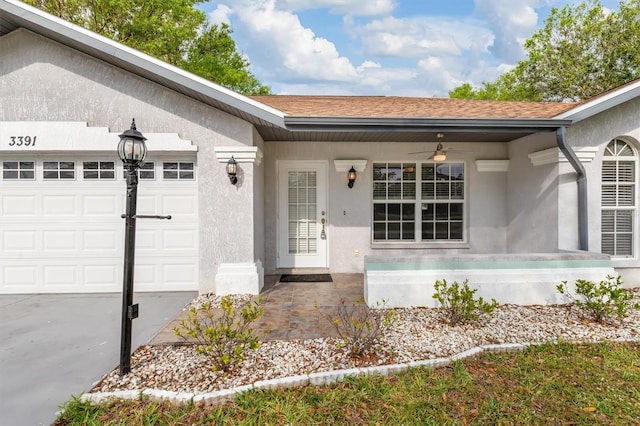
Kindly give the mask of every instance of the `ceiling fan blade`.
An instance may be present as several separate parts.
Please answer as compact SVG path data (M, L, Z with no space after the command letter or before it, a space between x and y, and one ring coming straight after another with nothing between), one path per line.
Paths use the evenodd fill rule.
M425 151L413 152L408 153L408 155L422 154L424 153L433 152L433 150L429 150Z

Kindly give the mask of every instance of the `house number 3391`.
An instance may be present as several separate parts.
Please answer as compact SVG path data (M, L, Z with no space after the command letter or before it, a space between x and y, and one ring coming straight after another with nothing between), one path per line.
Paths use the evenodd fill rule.
M13 146L17 147L24 146L24 147L35 146L37 136L10 136L9 146L13 147Z

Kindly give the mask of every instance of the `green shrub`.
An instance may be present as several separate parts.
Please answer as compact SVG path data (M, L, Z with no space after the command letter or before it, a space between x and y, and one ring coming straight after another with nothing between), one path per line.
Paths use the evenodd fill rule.
M436 292L432 296L440 303L444 321L451 325L461 324L473 322L478 320L482 314L486 314L491 315L498 305L497 301L493 298L491 303L486 302L482 297L476 299L474 296L478 289L471 289L468 285L468 280L465 280L461 285L456 281L449 285L444 278L442 281L437 280L434 286Z
M627 316L629 308L640 308L640 303L630 303L633 296L622 287L622 282L620 277L607 276L605 280L595 283L587 280L579 279L575 282L576 287L575 292L579 297L577 298L571 294L567 286L567 281L558 284L556 288L562 294L570 298L583 312L588 317L599 323L609 322L614 315L620 320Z
M221 300L219 309L213 308L210 303L204 303L200 309L190 308L187 320L182 320L180 326L173 329L176 335L188 341L193 341L196 345L197 352L208 356L212 363L212 370L228 372L232 370L243 361L247 349L256 349L260 346L259 341L251 324L263 315L262 300L260 296L257 301L248 302L235 307L230 296L225 296Z
M394 309L385 309L386 302L377 303L375 308L370 308L362 297L356 301L350 305L343 299L333 314L320 313L321 315L333 325L339 337L344 348L348 351L350 356L356 358L374 352L377 346L383 341L385 332L397 326L398 320Z

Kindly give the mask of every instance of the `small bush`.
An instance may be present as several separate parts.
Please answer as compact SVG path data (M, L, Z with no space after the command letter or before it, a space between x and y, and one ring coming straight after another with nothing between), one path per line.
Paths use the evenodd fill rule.
M259 348L259 339L255 334L251 324L263 315L262 301L261 297L257 300L235 307L230 296L226 296L221 299L220 309L213 308L210 303L204 303L200 309L190 308L187 320L182 320L180 326L173 329L176 335L185 339L195 341L197 352L208 356L212 363L212 371L230 371L242 362L247 349L253 350Z
M607 276L605 280L596 283L586 280L580 279L576 280L576 293L579 297L577 298L570 293L565 280L556 287L559 292L573 300L576 306L580 308L586 316L599 323L609 322L614 315L620 320L627 316L630 308L640 308L640 303L631 303L632 295L622 288L622 282L620 277Z
M456 281L449 285L445 279L436 281L434 287L436 291L432 296L440 303L444 321L451 325L461 324L473 322L478 320L482 314L486 314L491 315L498 305L497 301L493 298L491 303L485 302L482 297L477 299L473 297L477 290L469 288L467 279L461 285Z
M349 305L343 298L334 314L322 314L334 327L343 345L352 357L356 358L374 352L377 346L383 341L385 332L397 326L398 320L394 309L385 309L386 302L377 303L375 308L370 308L362 297L355 302Z

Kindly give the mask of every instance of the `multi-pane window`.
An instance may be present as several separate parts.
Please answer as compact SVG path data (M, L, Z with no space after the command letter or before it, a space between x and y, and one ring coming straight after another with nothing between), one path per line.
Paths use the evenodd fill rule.
M441 240L446 241L462 241L464 225L464 163L374 163L373 168L373 241L406 241L425 242Z
M421 206L422 226L422 240L463 240L464 171L464 163L431 163L422 165L421 182L421 190L422 202Z
M138 171L138 176L140 180L155 180L155 162L151 161L146 161L140 165ZM123 169L123 179L126 179L126 169Z
M163 162L163 178L169 180L177 179L180 180L194 180L194 162Z
M8 180L35 180L35 161L3 161L3 179Z
M141 165L139 169L139 178L142 180L154 180L155 178L155 162L151 161L147 161L142 164Z
M48 180L71 180L75 179L75 162L71 161L43 161L43 179Z
M93 180L93 179L106 180L111 180L115 179L115 163L112 161L93 161L91 162L83 162L83 173L84 179Z
M637 164L635 151L625 142L618 139L613 139L606 148L602 165L602 193L601 202L602 206L601 225L601 252L618 257L634 257L634 237L635 219L637 206L636 201L636 172Z
M378 241L395 240L415 241L416 179L416 163L374 163L373 168L373 228L374 240Z

